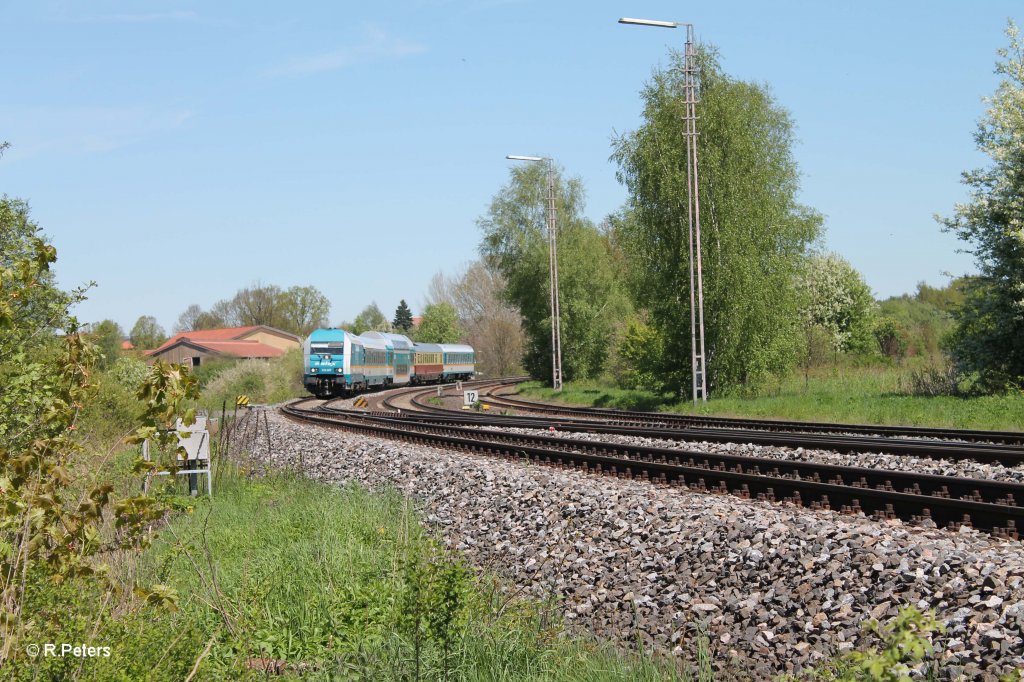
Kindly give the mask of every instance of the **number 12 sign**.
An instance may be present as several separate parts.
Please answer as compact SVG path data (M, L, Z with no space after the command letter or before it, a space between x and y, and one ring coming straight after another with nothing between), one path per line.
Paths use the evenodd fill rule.
M474 390L465 390L464 393L464 405L471 406L478 402L479 396L478 391Z

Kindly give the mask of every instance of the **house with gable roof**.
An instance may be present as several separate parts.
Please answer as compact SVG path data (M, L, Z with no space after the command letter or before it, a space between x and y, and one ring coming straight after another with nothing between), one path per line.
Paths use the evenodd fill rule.
M301 339L296 335L265 325L253 325L241 327L178 332L157 348L144 353L150 363L158 358L171 363L188 364L194 367L200 366L204 361L214 359L271 359L285 354L289 349L301 347Z

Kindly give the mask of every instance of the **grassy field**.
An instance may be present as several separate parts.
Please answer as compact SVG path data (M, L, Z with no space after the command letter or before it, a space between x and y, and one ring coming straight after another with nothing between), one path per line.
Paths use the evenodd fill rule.
M66 595L54 607L53 619L64 618L68 637L111 646L111 657L83 661L35 660L19 672L17 679L71 678L77 672L85 680L182 680L195 668L197 680L267 679L302 680L370 679L375 680L679 680L692 678L674 669L672 660L632 654L563 633L555 605L508 598L493 577L478 575L438 546L421 528L408 502L396 494L371 494L357 487L343 489L284 475L254 479L231 475L224 478L213 499L184 500L188 506L167 525L136 567L140 585L165 584L175 591L177 609L136 602L97 632L89 630L98 595ZM60 614L71 602L83 617L70 622Z
M341 490L308 480L279 476L248 481L235 477L222 486L213 502L199 502L194 512L175 522L150 557L149 574L171 582L179 592L183 610L193 612L197 622L205 624L214 642L206 663L211 675L233 677L262 662L287 662L286 672L304 679L465 679L632 680L677 678L667 663L619 653L610 648L563 637L551 606L525 602L508 604L492 578L476 576L424 533L407 501L395 494L374 495L355 487ZM210 571L206 557L213 557L216 571Z
M695 407L690 400L680 400L674 396L643 391L619 389L596 383L568 382L560 396L537 382L526 383L520 391L527 397L548 400L556 400L578 405L730 416L859 423L908 425L999 430L1024 430L1024 393L970 397L908 395L909 371L903 368L884 366L827 368L815 370L806 382L803 375L789 377L754 397L712 395L707 404Z

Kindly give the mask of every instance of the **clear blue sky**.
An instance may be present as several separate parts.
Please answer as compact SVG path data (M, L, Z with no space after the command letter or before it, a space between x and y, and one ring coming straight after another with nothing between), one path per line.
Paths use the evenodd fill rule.
M815 1L714 3L497 0L411 0L382 3L130 2L0 2L0 137L14 146L0 161L0 192L26 199L59 252L58 277L65 288L93 279L99 285L77 312L84 322L112 317L128 330L139 315L153 314L168 330L188 303L208 306L250 283L315 285L332 299L332 323L351 318L373 298L389 317L402 297L419 313L427 283L436 271L454 272L476 256L477 220L508 176L507 153L550 155L588 188L587 215L598 222L627 198L608 159L612 135L639 126L641 85L684 37L681 31L618 25L618 16L692 21L700 39L719 46L727 72L739 78L767 83L798 124L796 155L804 175L802 200L827 215L826 245L852 261L880 297L911 291L920 279L936 285L971 269L971 261L932 219L966 197L958 175L984 161L974 148L972 132L997 81L992 70L1008 16L1022 20L1019 0L836 3Z

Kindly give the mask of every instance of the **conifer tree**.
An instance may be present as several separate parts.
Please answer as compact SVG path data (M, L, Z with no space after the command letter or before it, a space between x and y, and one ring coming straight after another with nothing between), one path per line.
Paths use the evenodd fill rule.
M395 330L403 333L407 333L412 329L413 323L413 317L412 312L404 299L402 299L397 307L392 325Z

